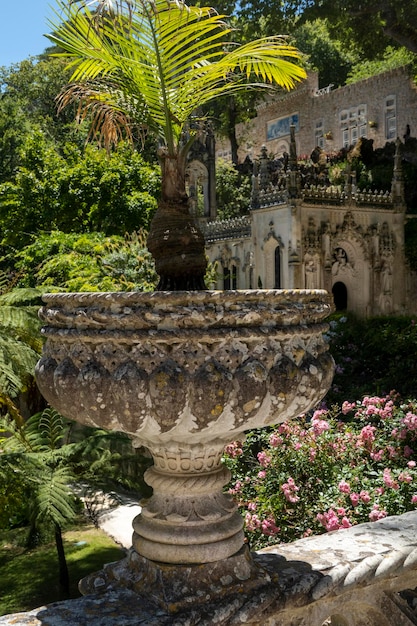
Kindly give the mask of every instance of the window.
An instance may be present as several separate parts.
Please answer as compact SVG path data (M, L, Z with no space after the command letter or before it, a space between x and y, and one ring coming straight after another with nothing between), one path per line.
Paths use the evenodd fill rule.
M226 290L230 290L231 288L230 272L228 268L227 267L223 267L223 289Z
M356 143L360 137L366 137L367 133L367 104L362 104L340 111L339 116L339 120L341 128L342 146L347 148Z
M390 140L395 139L397 135L396 114L396 95L391 95L386 98L385 103L385 127L386 139Z
M274 257L274 270L275 275L274 286L275 289L280 289L281 287L281 253L280 246L277 246L275 250Z
M366 124L364 124L359 127L359 137L366 137L367 135L367 129Z
M324 148L324 129L323 120L317 120L315 126L315 146L317 146L321 148Z
M367 115L367 106L364 104L358 106L358 123L366 123Z
M231 264L230 269L226 267L223 267L223 289L226 290L237 289L237 267Z

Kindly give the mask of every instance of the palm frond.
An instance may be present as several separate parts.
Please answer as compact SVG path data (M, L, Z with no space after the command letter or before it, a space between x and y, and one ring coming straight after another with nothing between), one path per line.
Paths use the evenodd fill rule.
M305 71L296 64L301 54L281 37L266 37L241 46L230 43L229 38L232 29L224 22L224 17L208 7L188 6L180 0L133 0L129 2L109 2L113 9L106 13L107 3L102 0L97 3L79 0L68 4L63 0L56 0L64 18L58 25L51 24L54 33L49 36L50 40L64 51L73 70L72 81L80 84L80 116L86 115L84 111L94 112L95 128L107 124L110 135L117 138L114 128L124 119L122 113L129 117L133 114L145 124L157 131L164 140L170 154L175 154L186 122L196 108L226 93L241 91L248 88L265 89L277 84L287 90L305 77ZM77 96L76 89L72 87L61 99L61 105ZM108 108L115 108L115 119L109 118ZM100 7L98 13L90 10L92 6Z

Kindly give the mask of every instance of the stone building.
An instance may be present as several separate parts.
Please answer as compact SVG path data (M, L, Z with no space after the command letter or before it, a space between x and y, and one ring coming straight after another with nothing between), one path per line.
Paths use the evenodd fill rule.
M353 311L360 316L417 313L417 275L409 269L404 254L404 228L406 219L414 219L406 214L401 157L402 142L397 139L391 191L383 193L357 190L354 173L345 171L345 183L341 186L311 184L307 176L302 177L295 152L295 129L293 125L288 165L277 176L272 167L265 147L253 177L252 203L249 215L226 221L212 221L204 225L208 256L211 262L216 263L218 279L213 287L219 289L271 288L300 289L323 288L333 293L336 309Z
M215 288L323 288L334 293L336 308L350 310L361 316L417 312L417 275L410 270L404 255L404 230L406 221L415 218L406 212L401 153L412 132L417 129L417 87L412 81L407 67L401 67L338 89L318 89L317 75L313 74L293 92L276 94L258 107L257 117L248 124L237 126L241 162L248 156L255 158L251 207L247 216L227 221L210 221L204 224L208 258L217 264L218 278ZM397 141L391 192L358 191L354 173L345 170L343 185L331 185L324 166L319 179L300 167L300 159L319 148L328 156L355 144L362 138L372 140L374 149L381 148L388 142ZM216 154L227 158L228 145L217 140Z
M294 125L297 151L299 155L310 154L317 145L328 153L354 144L361 136L373 140L375 149L384 146L387 141L395 141L398 135L402 140L409 132L417 136L417 87L413 81L409 68L403 66L334 90L331 85L323 89L318 89L318 76L314 73L310 74L305 82L289 93L277 92L259 105L257 109L257 116L248 123L238 125L236 129L240 149L239 154L241 163L247 155L256 157L264 144L268 152L277 156L289 151L290 141L290 125ZM231 153L227 142L217 139L217 155L226 157Z

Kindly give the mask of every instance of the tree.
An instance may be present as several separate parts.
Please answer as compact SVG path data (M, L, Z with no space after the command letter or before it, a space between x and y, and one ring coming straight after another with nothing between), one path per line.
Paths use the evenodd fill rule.
M358 59L357 55L352 51L346 50L346 47L342 45L340 41L331 37L328 28L327 21L322 19L316 19L301 24L294 32L298 47L303 53L307 55L309 66L318 71L319 86L324 87L330 84L337 87L345 84L347 76L353 65Z
M241 173L234 165L220 159L217 163L216 176L217 211L218 219L228 219L240 216L248 213L251 200L251 192L252 184L250 175Z
M29 543L37 533L49 528L53 529L59 564L59 583L65 594L69 591L69 576L62 537L62 527L75 518L77 510L76 499L68 484L74 479L67 457L72 453L71 446L61 446L65 431L65 424L61 416L54 410L47 408L41 413L34 415L27 421L19 422L12 420L3 422L4 433L8 436L2 441L3 452L0 456L0 471L7 472L7 467L19 473L22 481L31 487L29 501L31 528Z
M61 59L34 57L25 60L8 68L0 66L0 183L13 179L20 164L20 151L28 134L35 129L44 133L50 143L56 142L61 145L65 142L72 141L80 146L85 142L86 134L77 129L75 121L75 111L68 110L58 118L56 106L54 101L60 90L63 83L69 79L70 73L65 68L65 62Z
M413 59L413 54L405 48L393 48L392 46L388 46L385 50L381 58L374 60L363 60L359 63L353 65L349 72L346 80L346 84L350 84L376 75L383 72L412 63Z
M190 215L188 199L185 189L186 154L200 129L199 123L191 123L199 108L224 94L234 94L250 89L265 89L277 84L288 90L305 77L305 71L293 62L299 59L298 51L278 37L270 37L235 46L229 42L230 29L212 9L188 6L181 1L159 0L152 2L148 0L97 0L95 12L90 12L91 1L79 0L69 3L57 0L63 20L52 26L54 33L48 36L53 43L63 50L73 70L72 82L60 98L61 107L78 101L80 119L93 114L92 133L109 145L118 141L123 129L129 134L134 122L158 137L160 144L158 155L161 166L162 193L148 239L148 246L155 259L157 272L160 277L159 289L203 289L206 264L203 237Z
M304 0L300 2L290 2L292 8L297 7L304 19L313 19L317 17L326 17L336 38L343 40L350 47L354 47L361 50L364 58L378 57L390 43L404 47L417 54L417 3L413 0L405 0L401 2L397 0L364 0L359 3L355 0Z
M107 235L120 235L148 227L151 217L155 211L160 190L159 167L147 165L140 154L127 145L123 145L107 154L105 150L92 146L81 149L73 143L63 144L60 148L46 137L44 131L32 129L22 143L19 159L19 166L13 179L0 185L0 225L4 253L8 253L11 246L14 251L30 243L42 231L60 230L66 232L84 232L99 231Z

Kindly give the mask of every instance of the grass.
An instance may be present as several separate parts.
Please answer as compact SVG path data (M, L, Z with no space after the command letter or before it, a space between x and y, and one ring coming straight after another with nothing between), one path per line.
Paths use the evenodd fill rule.
M58 565L55 544L52 542L27 551L23 546L27 533L27 529L0 531L0 576L1 580L0 615L29 610L55 601L65 599L60 591L58 583ZM69 598L79 597L78 581L86 575L101 568L104 564L123 558L125 552L102 531L91 525L82 524L64 533L64 542L71 582Z

